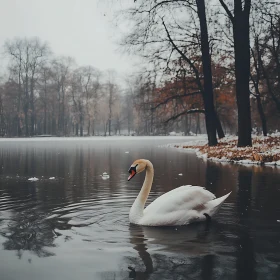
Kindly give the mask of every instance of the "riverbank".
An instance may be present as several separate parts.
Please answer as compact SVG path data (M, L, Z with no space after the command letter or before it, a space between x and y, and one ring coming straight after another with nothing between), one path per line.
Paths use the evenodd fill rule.
M207 144L207 139L203 140L194 140L191 142L187 142L173 145L173 147L180 149L189 150L195 151L198 157L208 159L215 161L226 162L232 162L242 164L259 164L280 166L280 133L274 133L266 137L262 136L252 136L253 146L251 147L237 147L237 136L228 136L222 139L220 139L218 145L210 148Z

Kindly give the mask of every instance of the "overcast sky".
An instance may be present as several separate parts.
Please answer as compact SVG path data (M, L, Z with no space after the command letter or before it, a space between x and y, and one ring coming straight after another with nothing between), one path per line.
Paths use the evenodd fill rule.
M59 55L71 56L75 59L78 65L91 65L101 70L105 70L111 68L122 74L131 72L135 60L118 52L118 48L117 41L119 37L117 30L113 25L112 20L115 7L112 7L112 0L0 0L0 43L2 47L6 39L11 39L15 37L28 37L37 36L43 41L48 42L54 54ZM122 0L121 5L125 6L128 0Z

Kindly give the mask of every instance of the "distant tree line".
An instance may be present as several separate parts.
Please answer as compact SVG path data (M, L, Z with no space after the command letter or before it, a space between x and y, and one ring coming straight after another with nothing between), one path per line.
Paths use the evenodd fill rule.
M179 121L166 124L165 119L166 115L159 110L154 110L151 115L152 102L156 96L160 97L162 89L158 89L156 79L149 78L144 75L133 75L126 77L121 86L117 83L118 75L114 70L101 71L91 66L78 66L75 62L74 58L62 56L58 57L53 54L48 44L36 38L16 38L6 41L3 47L4 53L8 63L0 81L0 137L63 136L90 136L99 135L103 136L120 135L165 135L172 131L186 131ZM189 117L187 135L192 131L199 133L204 132L204 124L196 125L196 119Z
M102 72L91 66L77 66L73 58L67 57L57 57L52 54L49 46L38 38L17 38L7 41L4 45L4 52L8 61L8 66L1 80L0 89L0 136L17 137L43 135L67 136L74 135L80 136L89 135L111 135L120 133L121 129L131 130L132 114L133 106L127 103L117 82L117 74L112 70Z

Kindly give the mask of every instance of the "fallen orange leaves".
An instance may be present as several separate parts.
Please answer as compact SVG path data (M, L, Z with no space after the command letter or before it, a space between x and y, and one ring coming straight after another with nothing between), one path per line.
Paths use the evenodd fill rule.
M253 147L237 147L237 139L227 138L220 140L217 146L212 147L212 146L205 145L201 146L197 145L185 145L183 146L175 145L176 148L192 149L196 149L199 153L207 156L207 158L218 159L224 159L230 161L234 161L247 160L260 163L275 162L280 161L280 136L275 136L261 137L255 136L257 137L253 137Z

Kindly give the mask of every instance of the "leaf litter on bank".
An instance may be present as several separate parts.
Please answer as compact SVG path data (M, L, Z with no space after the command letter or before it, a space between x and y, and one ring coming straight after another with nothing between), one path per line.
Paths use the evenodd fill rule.
M206 144L201 143L201 139L198 143L192 142L173 146L177 148L195 150L198 156L201 157L217 161L226 161L239 163L244 164L267 164L276 165L280 166L280 137L279 133L266 136L252 136L252 147L237 147L237 136L229 136L219 140L218 146L209 146Z

